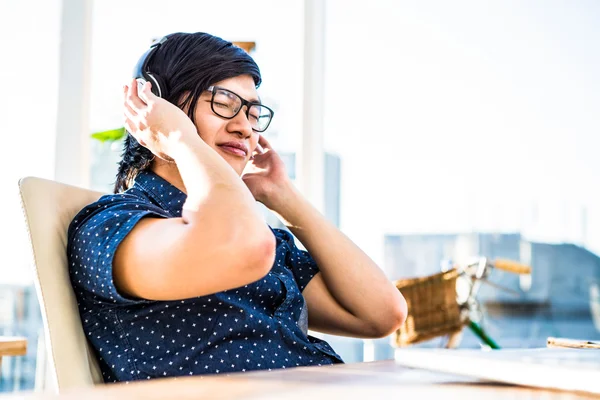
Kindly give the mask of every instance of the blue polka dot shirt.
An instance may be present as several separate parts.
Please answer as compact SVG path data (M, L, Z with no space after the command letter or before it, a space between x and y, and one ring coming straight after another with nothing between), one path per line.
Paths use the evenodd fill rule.
M152 301L128 297L118 291L112 277L113 256L119 244L140 220L145 217L162 218L180 217L186 195L152 172L146 171L138 175L133 186L123 194L104 196L78 213L69 227L67 251L71 281L74 288L85 334L97 354L105 382L129 381L159 377L215 374L330 364L344 362L326 342L308 335L307 306L301 291L318 272L317 264L308 253L297 248L292 235L284 230L272 229L276 239L276 258L271 271L258 281L245 286L210 295L176 301Z

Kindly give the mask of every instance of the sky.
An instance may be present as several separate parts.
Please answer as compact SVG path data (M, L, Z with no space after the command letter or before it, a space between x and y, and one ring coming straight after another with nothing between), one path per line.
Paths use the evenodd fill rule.
M600 50L600 3L594 1L516 0L486 2L461 0L452 1L328 0L325 36L325 149L342 157L341 228L379 263L383 258L383 234L480 231L521 232L533 240L583 243L600 254L600 194L598 187L600 160L596 155L600 142ZM164 1L98 0L94 3L90 132L121 125L120 95L131 69L152 38L176 31L206 31L231 40L256 41L254 56L262 71L264 82L259 91L265 102L273 104L277 114L268 136L280 151L296 151L302 131L303 61L303 1L282 1L268 0L218 2L171 0L167 8ZM0 109L8 137L7 151L0 161L3 174L0 184L8 189L2 204L11 212L1 232L1 252L13 255L14 265L21 265L25 251L15 181L26 174L52 178L61 4L60 0L0 0L1 75L6 78Z

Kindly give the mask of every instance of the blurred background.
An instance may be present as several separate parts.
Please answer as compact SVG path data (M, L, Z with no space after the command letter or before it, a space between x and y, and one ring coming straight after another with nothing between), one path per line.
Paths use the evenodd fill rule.
M267 0L218 2L191 0L0 0L0 112L3 135L0 181L3 218L0 228L0 335L23 335L29 339L28 355L2 362L0 390L33 389L42 323L32 278L31 259L17 188L18 178L33 175L110 192L120 151L120 142L92 140L91 133L122 127L122 86L128 81L135 62L155 38L175 31L203 31L237 42L253 42L251 53L262 70L261 98L275 109L275 120L265 135L287 163L289 173L321 211L375 260L392 280L436 273L445 260L460 261L476 255L509 258L533 265L531 280L497 271L491 279L511 291L485 286L480 289L486 312L483 324L502 347L544 347L548 336L600 339L600 157L596 156L600 145L600 3L593 0L412 1L396 0ZM394 357L389 338L369 341L323 335L347 362L369 361ZM467 331L460 347L478 347L480 342ZM265 216L274 227L279 223L265 209ZM440 346L435 339L421 346Z

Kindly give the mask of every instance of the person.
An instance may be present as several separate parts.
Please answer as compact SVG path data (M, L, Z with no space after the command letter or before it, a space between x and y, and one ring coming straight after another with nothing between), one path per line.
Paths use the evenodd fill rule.
M118 171L114 194L107 195L80 211L69 226L67 250L71 277L84 330L99 360L105 382L115 382L170 376L215 374L342 363L342 359L328 343L308 334L308 329L329 334L367 338L386 337L400 326L408 315L404 298L373 261L314 208L293 185L279 156L262 134L268 127L274 112L260 101L257 90L262 80L258 66L246 52L231 43L206 33L173 33L164 38L140 59L143 87L134 79L124 87L124 121L128 133ZM268 227L255 202L261 202L283 220L290 231ZM296 247L295 236L307 250Z

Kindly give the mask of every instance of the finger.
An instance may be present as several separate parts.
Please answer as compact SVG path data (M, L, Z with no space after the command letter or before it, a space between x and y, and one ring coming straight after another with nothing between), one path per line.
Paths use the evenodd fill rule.
M152 92L151 90L152 86L150 82L146 81L144 84L141 91L138 92L138 96L147 104L149 104L154 101L156 97Z
M124 125L127 131L137 140L136 136L136 132L137 130L130 120L125 116L124 121Z
M137 126L136 120L137 122L138 118L138 117L136 113L131 109L127 103L125 103L125 106L123 110L123 114L126 120L128 120L132 125ZM135 130L137 131L139 128Z
M259 161L263 155L265 155L266 152L265 151L261 146L257 144L256 148L252 151L252 154L250 158L250 161L254 162L255 161Z
M144 108L147 105L137 96L137 81L134 79L129 86L126 98L127 103L133 108L136 112Z
M124 113L126 113L131 120L135 120L138 115L138 114L126 101L124 104Z
M257 143L256 147L255 148L255 152L258 154L263 154L265 152L261 145Z
M263 148L263 152L267 149L272 150L272 148L270 144L266 138L262 135L259 134L259 138L258 143Z
M131 125L135 127L135 132L142 131L146 129L147 127L145 120L139 118L138 114L126 103L125 102L123 113L125 117L130 123Z

